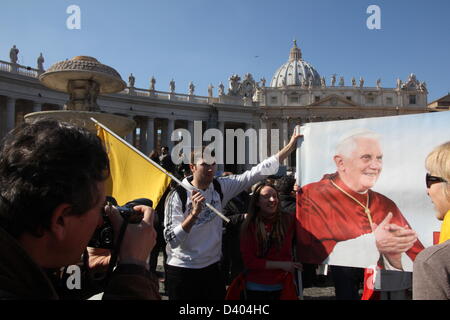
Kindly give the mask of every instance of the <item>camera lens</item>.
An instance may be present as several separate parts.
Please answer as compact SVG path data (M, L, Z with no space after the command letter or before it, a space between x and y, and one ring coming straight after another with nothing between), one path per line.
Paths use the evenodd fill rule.
M100 243L101 243L106 246L111 246L113 242L113 235L111 227L107 227L101 230L100 235Z

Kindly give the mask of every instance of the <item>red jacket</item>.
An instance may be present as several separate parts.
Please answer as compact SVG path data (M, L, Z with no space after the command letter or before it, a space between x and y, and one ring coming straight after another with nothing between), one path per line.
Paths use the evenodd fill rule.
M281 248L277 246L273 245L264 258L257 257L257 243L255 230L255 226L251 225L248 232L241 237L240 245L242 257L246 268L248 271L246 276L246 280L252 282L270 285L283 283L286 271L279 269L266 269L266 261L270 260L273 261L293 261L292 252L292 244L294 232L294 220L292 219L287 231Z

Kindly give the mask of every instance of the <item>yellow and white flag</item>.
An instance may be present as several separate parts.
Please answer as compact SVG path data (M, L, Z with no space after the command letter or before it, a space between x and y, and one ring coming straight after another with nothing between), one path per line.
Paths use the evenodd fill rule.
M153 201L153 209L157 206L159 201L170 183L171 178L154 165L138 151L121 139L115 136L103 128L104 127L96 123L97 129L97 134L104 144L109 158L111 174L107 182L107 194L114 197L119 205L123 205L132 200L139 198L147 198Z

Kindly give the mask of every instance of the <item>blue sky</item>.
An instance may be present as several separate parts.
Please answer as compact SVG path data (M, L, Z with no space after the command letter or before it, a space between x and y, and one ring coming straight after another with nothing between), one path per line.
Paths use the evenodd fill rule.
M218 83L222 82L227 86L227 78L235 72L241 76L250 72L258 82L264 76L268 82L277 68L287 61L293 38L296 39L305 60L310 63L329 81L331 75L344 76L348 85L352 76L365 78L365 85L374 86L376 79L382 78L382 86L394 87L397 76L405 81L410 73L415 73L419 81L426 81L429 89L429 102L450 92L450 24L447 18L450 7L450 0L413 1L409 0L233 0L222 1L210 0L130 0L126 1L86 0L2 0L0 15L0 60L9 60L9 50L14 43L20 50L19 63L35 67L38 54L43 51L46 68L56 62L79 55L89 55L115 68L126 82L131 71L136 76L136 87L148 88L150 76L156 76L156 90L167 91L172 77L176 82L176 92L187 93L189 81L194 81L197 95L207 95L207 85L213 83L216 96ZM381 12L381 30L369 30L366 25L368 5L379 5ZM66 8L71 5L78 5L81 10L81 30L68 30Z

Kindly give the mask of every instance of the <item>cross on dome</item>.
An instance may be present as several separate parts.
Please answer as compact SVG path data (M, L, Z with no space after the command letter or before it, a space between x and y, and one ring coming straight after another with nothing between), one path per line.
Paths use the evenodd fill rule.
M298 61L302 59L302 54L300 48L298 48L296 39L293 40L294 44L290 51L289 61Z

